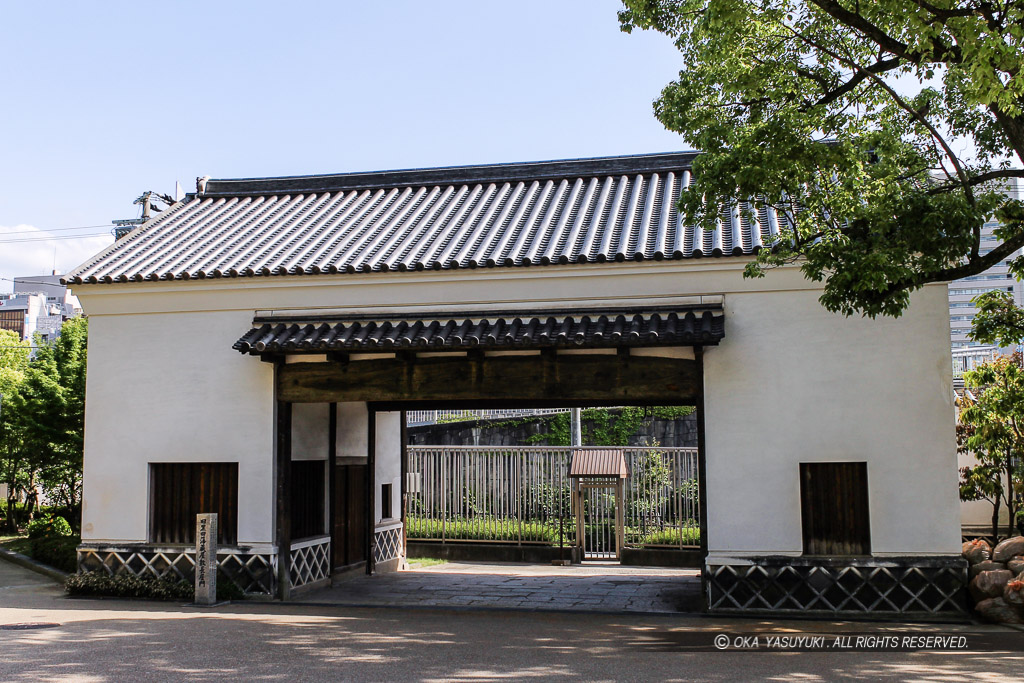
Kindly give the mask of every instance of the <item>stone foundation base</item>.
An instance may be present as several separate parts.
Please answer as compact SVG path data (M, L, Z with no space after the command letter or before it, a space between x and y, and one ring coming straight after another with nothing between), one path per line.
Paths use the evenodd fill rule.
M967 563L960 558L947 556L882 558L823 558L778 556L774 557L750 558L751 564L709 564L707 568L707 584L709 611L713 613L742 613L861 614L901 616L962 617L967 616Z

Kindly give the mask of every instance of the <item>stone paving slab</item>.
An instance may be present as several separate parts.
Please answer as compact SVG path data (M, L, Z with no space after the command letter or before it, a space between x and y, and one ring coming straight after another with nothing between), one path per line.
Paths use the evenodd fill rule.
M690 569L625 567L615 564L587 564L562 567L505 563L449 563L369 576L361 575L349 576L330 587L299 597L298 602L355 606L386 606L499 608L503 609L657 613L682 613L700 611L700 571Z

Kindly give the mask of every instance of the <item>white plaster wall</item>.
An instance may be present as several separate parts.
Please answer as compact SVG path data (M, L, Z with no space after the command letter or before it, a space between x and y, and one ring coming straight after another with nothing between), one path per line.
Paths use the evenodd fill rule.
M397 521L401 516L401 490L400 486L401 468L401 412L376 412L375 451L375 484L374 521L378 524ZM391 503L392 517L385 520L382 516L382 484L392 483L392 498Z
M336 450L338 458L349 457L361 458L366 459L368 451L368 415L366 403L362 402L346 402L337 404L337 423Z
M327 460L329 453L329 414L330 404L324 403L311 403L307 404L292 404L292 435L291 454L292 460Z
M90 317L84 467L83 541L146 542L148 531L148 462L239 462L238 540L241 545L272 542L273 516L273 366L231 351L231 344L251 320L251 311L134 315L97 315Z
M84 538L144 541L146 533L146 462L162 460L238 460L240 464L240 542L270 541L273 529L273 374L271 365L230 349L257 312L420 313L664 305L701 302L701 297L725 295L726 340L706 353L710 547L713 554L800 553L798 462L825 460L868 460L873 550L877 553L956 553L959 538L948 321L944 286L931 286L913 296L911 309L899 320L844 318L826 313L817 301L820 291L794 268L776 270L762 280L742 279L743 258L455 271L88 285L74 287L91 319L87 406ZM338 457L363 457L366 452L366 407L362 404L339 404ZM391 480L398 496L400 464L386 454L397 449L397 418L378 414L377 484Z
M910 309L899 319L846 318L826 312L817 302L818 291L738 293L726 297L726 337L721 346L707 349L705 359L707 431L708 542L712 558L772 553L801 554L802 545L798 467L800 462L867 461L872 554L957 554L959 550L959 515L946 287L938 284L913 294Z

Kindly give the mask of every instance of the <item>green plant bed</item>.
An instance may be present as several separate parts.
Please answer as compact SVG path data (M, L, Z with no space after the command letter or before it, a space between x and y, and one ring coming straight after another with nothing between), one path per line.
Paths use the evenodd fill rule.
M426 540L472 540L502 542L538 542L558 544L558 526L535 521L523 522L509 518L490 518L479 521L471 521L462 519L450 520L443 524L441 520L410 517L407 520L407 537L411 539ZM569 529L567 525L565 536L569 539Z
M117 574L112 576L102 571L95 571L84 574L72 574L65 582L65 590L69 595L77 597L105 597L138 598L173 601L194 601L194 584L180 579L141 577L126 573ZM224 575L219 573L217 584L217 600L238 600L244 598L244 594L238 586Z
M696 546L700 544L700 529L696 526L685 526L681 528L671 527L653 531L645 535L641 535L637 529L627 529L627 540L630 545L641 546Z

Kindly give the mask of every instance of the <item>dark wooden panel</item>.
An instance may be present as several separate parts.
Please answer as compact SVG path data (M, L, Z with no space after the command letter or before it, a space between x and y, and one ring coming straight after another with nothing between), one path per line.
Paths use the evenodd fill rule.
M281 366L279 371L278 400L292 402L515 400L524 401L600 401L606 404L626 404L671 405L693 400L699 392L700 376L696 361L683 359L602 355L568 356L567 355L469 358L382 359L335 363L294 363Z
M190 544L195 543L195 518L198 513L218 513L218 543L225 545L237 544L238 463L150 463L150 535L153 543Z
M291 461L291 537L294 540L324 535L325 503L325 461L314 460L312 461Z
M365 514L366 465L340 465L335 468L335 492L332 542L333 550L333 567L341 567L364 561L367 529Z
M867 469L865 462L800 463L801 493L801 507L804 553L810 555L870 555L870 529Z

